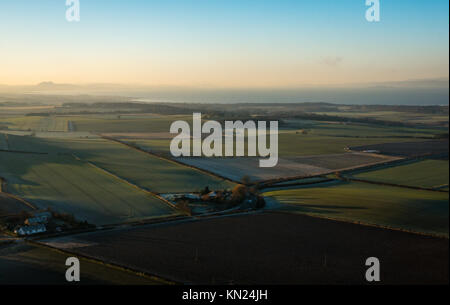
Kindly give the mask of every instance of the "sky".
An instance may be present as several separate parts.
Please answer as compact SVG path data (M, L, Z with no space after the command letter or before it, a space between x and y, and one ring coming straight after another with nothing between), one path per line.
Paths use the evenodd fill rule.
M266 0L159 0L80 0L81 22L67 22L66 17L66 0L0 0L0 84L11 85L35 84L44 81L75 84L104 83L223 88L293 88L305 86L328 86L342 84L372 83L440 78L448 78L449 64L449 0L418 1L414 0L380 0L380 22L368 22L365 18L366 9L365 0L318 0L312 1Z

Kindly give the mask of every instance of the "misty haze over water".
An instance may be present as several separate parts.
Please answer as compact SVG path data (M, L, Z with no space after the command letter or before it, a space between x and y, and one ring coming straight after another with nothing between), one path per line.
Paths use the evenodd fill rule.
M449 102L449 81L447 77L437 79L413 80L398 82L390 82L344 86L324 86L295 88L239 89L225 88L195 87L155 86L111 84L89 84L81 85L46 82L32 86L0 86L0 92L21 93L51 95L76 95L117 96L129 98L144 102L207 103L326 103L354 105L358 104L367 105L420 105L429 106L434 105L447 106Z
M363 89L307 89L285 90L216 90L194 91L127 92L122 92L127 96L138 97L140 101L157 102L175 102L198 103L292 103L319 102L339 104L363 104L372 105L376 104L393 105L449 105L449 88L438 88L428 89L420 88L416 89L412 88L365 88Z
M33 94L56 95L79 95L120 96L132 98L142 102L193 103L307 103L326 103L356 105L402 105L429 106L434 105L445 106L449 105L449 88L377 88L343 89L331 88L322 89L276 89L272 90L258 89L251 89L247 90L241 89L222 89L204 89L200 90L190 89L169 89L165 90L161 89L153 90L113 90L77 91L73 90L55 91L40 90L27 92Z

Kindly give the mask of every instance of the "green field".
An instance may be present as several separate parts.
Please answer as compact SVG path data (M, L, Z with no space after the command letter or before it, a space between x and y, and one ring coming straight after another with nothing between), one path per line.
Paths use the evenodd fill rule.
M170 146L171 140L169 139L124 139L120 141L132 144L146 151L148 151L156 153L162 153L168 156L170 155ZM192 149L192 144L191 146L191 151Z
M442 130L434 129L427 129L407 127L397 127L362 124L347 124L330 123L326 124L321 124L314 129L312 133L319 135L353 137L385 137L408 138L433 138L434 135L442 132Z
M100 167L125 179L131 182L154 192L163 193L173 192L196 191L208 186L212 189L221 189L231 187L233 184L221 179L170 161L164 160L115 142L99 138L87 139L43 139L32 137L9 136L10 140L11 149L22 151L28 151L47 152L53 154L74 154L84 160L93 162Z
M172 122L179 120L184 120L189 122L192 120L192 116L167 115L168 116L150 115L143 116L135 115L134 116L128 115L99 115L95 116L71 116L70 120L75 123L76 131L95 132L101 133L118 132L169 132Z
M344 152L346 147L384 143L408 141L427 138L431 138L435 135L444 132L439 129L385 126L369 124L321 122L306 120L298 120L294 119L286 121L279 134L279 153L281 157L340 153ZM16 117L0 119L0 123L6 124L10 129L40 131L39 137L46 137L45 132L68 131L69 120L74 130L81 133L70 137L88 137L88 132L101 133L130 133L126 141L135 143L142 148L155 152L161 152L169 155L169 149L170 139L133 139L133 133L168 133L173 122L179 120L191 121L193 117L182 115L170 115L140 114L132 115L101 114L97 115L84 115L37 117ZM30 147L25 147L24 150L36 151L37 142ZM48 137L54 137L49 132Z
M347 147L394 142L399 142L433 138L435 135L444 132L439 129L403 127L397 127L368 124L321 122L306 120L287 120L279 131L279 153L281 157L342 153ZM81 119L73 118L78 130L83 131L95 130L105 132L117 132L130 133L122 140L136 145L146 150L170 155L170 139L133 138L133 132L169 132L170 123L177 119L181 119L190 121L191 117L168 116L161 118L124 117L120 119L112 118L99 120L98 118Z
M449 164L448 160L423 160L425 161L416 162L372 171L356 174L353 176L356 178L373 181L380 182L427 188L435 188L442 187L449 184Z
M444 235L448 236L449 231L449 195L445 193L376 185L364 183L352 182L320 187L308 187L297 189L280 190L264 193L265 196L270 196L282 204L287 204L283 209L315 216L327 217L339 220L379 225L389 227Z
M232 183L191 168L147 154L119 143L101 138L88 132L116 133L155 133L167 133L174 120L191 120L190 116L140 114L128 115L105 114L101 115L82 115L39 117L25 117L1 118L1 122L8 125L9 129L36 130L35 136L21 136L9 134L6 146L6 136L0 133L0 149L46 153L46 155L4 153L0 155L0 175L8 179L11 191L42 207L50 206L98 224L118 222L172 214L172 210L162 202L126 184L124 180L150 191L158 193L167 193L199 191L207 186L211 189L221 189L234 187ZM345 153L347 147L382 143L408 141L419 138L430 138L441 131L435 129L396 127L349 123L344 124L303 120L291 120L287 127L280 130L279 139L279 157L314 156ZM392 213L386 206L393 205L400 208L412 203L411 220L421 216L420 204L425 193L409 190L386 188L363 184L352 184L326 188L302 188L301 192L332 192L337 189L337 205L352 202L360 202L359 196L372 193L374 199L366 198L371 209L325 209L331 216L351 219L361 217L361 221L402 227L409 226L408 221L392 218ZM441 186L448 183L448 161L430 161L424 164L420 163L361 174L356 177L378 181L428 187ZM170 139L141 139L125 138L123 140L153 152L169 154ZM320 204L331 205L330 197L317 197ZM76 132L54 132L67 130L70 121ZM395 194L385 200L382 193L386 190ZM333 162L339 161L337 157L323 156ZM314 208L313 213L324 213L323 209ZM434 231L425 225L421 230ZM447 196L432 193L428 196ZM416 220L411 226L416 228ZM91 162L97 169L86 162Z
M68 131L68 122L70 121L74 124L75 130L73 131L106 133L111 132L169 132L171 123L177 120L184 120L190 122L193 116L167 115L154 115L150 114L142 115L126 115L100 114L98 115L64 115L42 116L16 116L0 118L0 124L7 126L9 130L37 131L46 132L44 131L63 132Z
M36 137L30 136L21 136L9 134L7 135L8 139L9 150L15 151L32 152L49 153L49 147L43 141Z
M375 138L353 137L323 136L311 134L306 134L286 133L284 134L280 134L279 139L279 154L281 157L286 156L305 156L310 155L333 154L345 152L347 147L384 143L393 142L411 141L411 139L405 138L393 138L385 137Z
M64 132L68 131L68 120L66 117L52 116L23 116L19 117L1 118L0 123L5 124L10 130L41 131L45 131Z
M164 202L93 167L84 162L78 161L70 156L46 155L36 155L0 152L0 176L5 178L8 182L7 191L23 198L42 209L50 207L56 211L72 214L79 220L86 220L90 223L100 225L139 220L147 218L174 215L176 212Z
M411 138L379 137L368 138L364 137L350 137L317 135L313 133L305 135L294 131L280 131L279 136L279 157L303 156L344 153L347 147L394 142L404 142L411 141ZM145 150L161 153L168 155L170 154L170 139L122 139L126 142L135 144Z
M0 150L8 150L7 135L0 133Z
M0 246L0 284L9 285L19 284L50 285L55 285L68 284L65 279L65 275L67 268L65 264L68 255L58 251L43 247L25 244L6 246ZM85 259L80 259L81 271L80 284L125 285L150 285L161 284L162 282L156 279L141 275L122 269L95 262Z
M448 115L438 114L424 114L413 112L386 111L357 112L352 111L344 111L340 112L319 112L318 114L334 116L354 118L366 118L368 117L384 121L416 123L419 124L427 124L431 125L436 124L448 124L449 120Z
M68 148L76 153L80 158L94 162L97 165L140 186L157 193L183 192L198 191L207 186L211 189L218 189L231 188L233 184L225 180L206 174L202 172L173 162L158 158L118 143L101 139L96 140L88 140L72 141L64 143L66 149Z

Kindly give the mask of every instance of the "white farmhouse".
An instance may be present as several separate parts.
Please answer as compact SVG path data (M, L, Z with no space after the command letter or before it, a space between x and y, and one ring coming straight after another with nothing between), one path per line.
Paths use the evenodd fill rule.
M46 227L44 224L37 224L39 225L28 226L24 226L19 228L14 231L17 234L23 236L31 235L41 233L47 232Z

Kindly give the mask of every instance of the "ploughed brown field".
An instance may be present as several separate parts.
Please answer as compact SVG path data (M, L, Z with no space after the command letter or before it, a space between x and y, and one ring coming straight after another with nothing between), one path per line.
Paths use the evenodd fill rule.
M285 213L274 213L270 212L208 219L112 230L51 239L43 242L74 253L96 258L169 279L181 283L216 284L365 284L365 262L368 257L377 257L381 264L381 284L448 284L448 239L431 237L373 227Z
M240 181L242 177L247 176L253 181L263 181L273 179L296 177L303 177L326 174L339 170L353 169L370 165L378 164L399 159L393 157L380 155L359 153L345 153L341 154L336 154L312 156L302 156L279 158L277 165L274 167L265 168L259 166L259 160L265 158L253 157L237 157L233 158L221 157L210 158L204 157L181 157L175 159L185 164L213 172L221 176L236 181Z
M354 147L350 147L351 150L355 151L374 150L379 150L382 154L399 156L412 157L431 155L435 155L448 158L449 148L449 139L443 139L441 140L435 140L412 142L401 142L378 144L369 145Z

